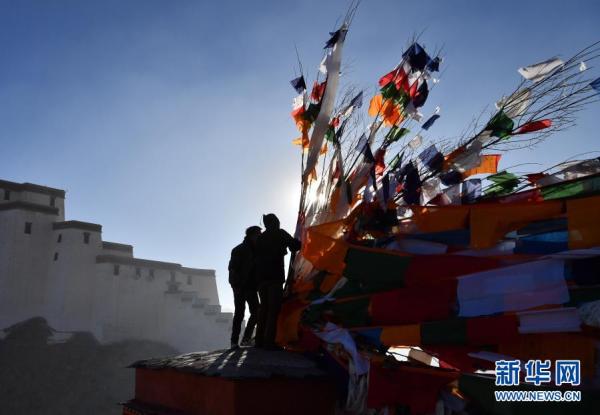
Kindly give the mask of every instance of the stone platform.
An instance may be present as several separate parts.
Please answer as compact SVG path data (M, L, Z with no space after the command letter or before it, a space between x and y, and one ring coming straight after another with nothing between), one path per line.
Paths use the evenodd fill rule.
M300 354L286 351L269 351L253 348L241 348L236 350L225 350L191 353L177 356L139 361L130 366L136 370L135 398L123 405L123 415L185 415L282 414L333 414L335 404L335 392L333 384L324 371L318 368L314 362Z

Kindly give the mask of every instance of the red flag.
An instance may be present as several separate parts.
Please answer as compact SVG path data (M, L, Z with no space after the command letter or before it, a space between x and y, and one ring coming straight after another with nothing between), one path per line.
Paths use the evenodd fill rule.
M418 81L416 79L410 87L408 93L411 99L415 97L417 95Z
M383 87L392 82L399 72L399 68L396 68L379 79L379 83L380 87Z
M385 149L378 149L375 155L375 172L377 177L378 177L382 176L385 169Z
M551 119L545 119L543 120L533 121L526 124L521 127L515 134L521 134L533 132L541 130L549 127L553 124Z
M320 102L323 96L325 89L326 85L326 81L325 81L321 83L320 84L315 81L311 92L311 99L316 102Z

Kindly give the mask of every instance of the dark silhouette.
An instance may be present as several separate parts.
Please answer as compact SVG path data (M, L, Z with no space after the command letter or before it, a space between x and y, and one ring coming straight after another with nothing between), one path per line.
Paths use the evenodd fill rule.
M273 214L263 215L263 221L266 229L258 238L256 248L256 257L258 285L261 304L259 314L256 338L256 346L272 349L276 348L275 342L277 326L277 321L283 296L283 285L285 281L284 258L288 250L295 252L300 249L301 243L280 227L279 219Z
M250 315L242 340L242 345L250 345L251 338L256 324L259 305L257 291L258 287L256 278L255 259L255 247L257 242L257 238L261 235L261 228L257 226L252 226L246 229L246 235L242 243L237 246L232 250L229 265L229 282L233 290L235 311L232 325L231 348L237 348L241 327L245 312L245 304L248 303Z

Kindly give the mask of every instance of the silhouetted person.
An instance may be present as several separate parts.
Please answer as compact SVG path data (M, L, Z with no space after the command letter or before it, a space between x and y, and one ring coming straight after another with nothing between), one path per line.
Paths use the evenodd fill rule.
M266 229L258 238L256 247L257 275L260 299L261 300L256 337L256 346L272 349L276 348L275 342L277 326L277 322L283 295L283 285L285 281L284 258L288 249L293 252L299 251L301 243L284 230L280 229L280 222L274 214L263 215L264 225Z
M258 288L256 276L256 259L255 254L257 239L261 233L261 228L257 226L253 226L246 229L246 235L242 243L237 246L232 250L229 265L229 282L233 290L235 311L232 325L231 348L237 348L241 327L245 312L245 304L248 303L250 314L242 339L241 345L250 345L251 338L255 327L258 315L259 305L257 290Z

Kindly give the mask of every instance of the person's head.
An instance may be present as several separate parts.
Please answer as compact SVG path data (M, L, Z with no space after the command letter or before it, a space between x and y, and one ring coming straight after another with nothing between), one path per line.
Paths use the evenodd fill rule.
M276 230L280 228L280 222L276 215L272 213L264 215L263 216L263 222L266 229L267 230Z
M258 226L252 226L247 228L245 233L246 239L253 243L255 243L256 242L258 237L261 233L261 228Z

